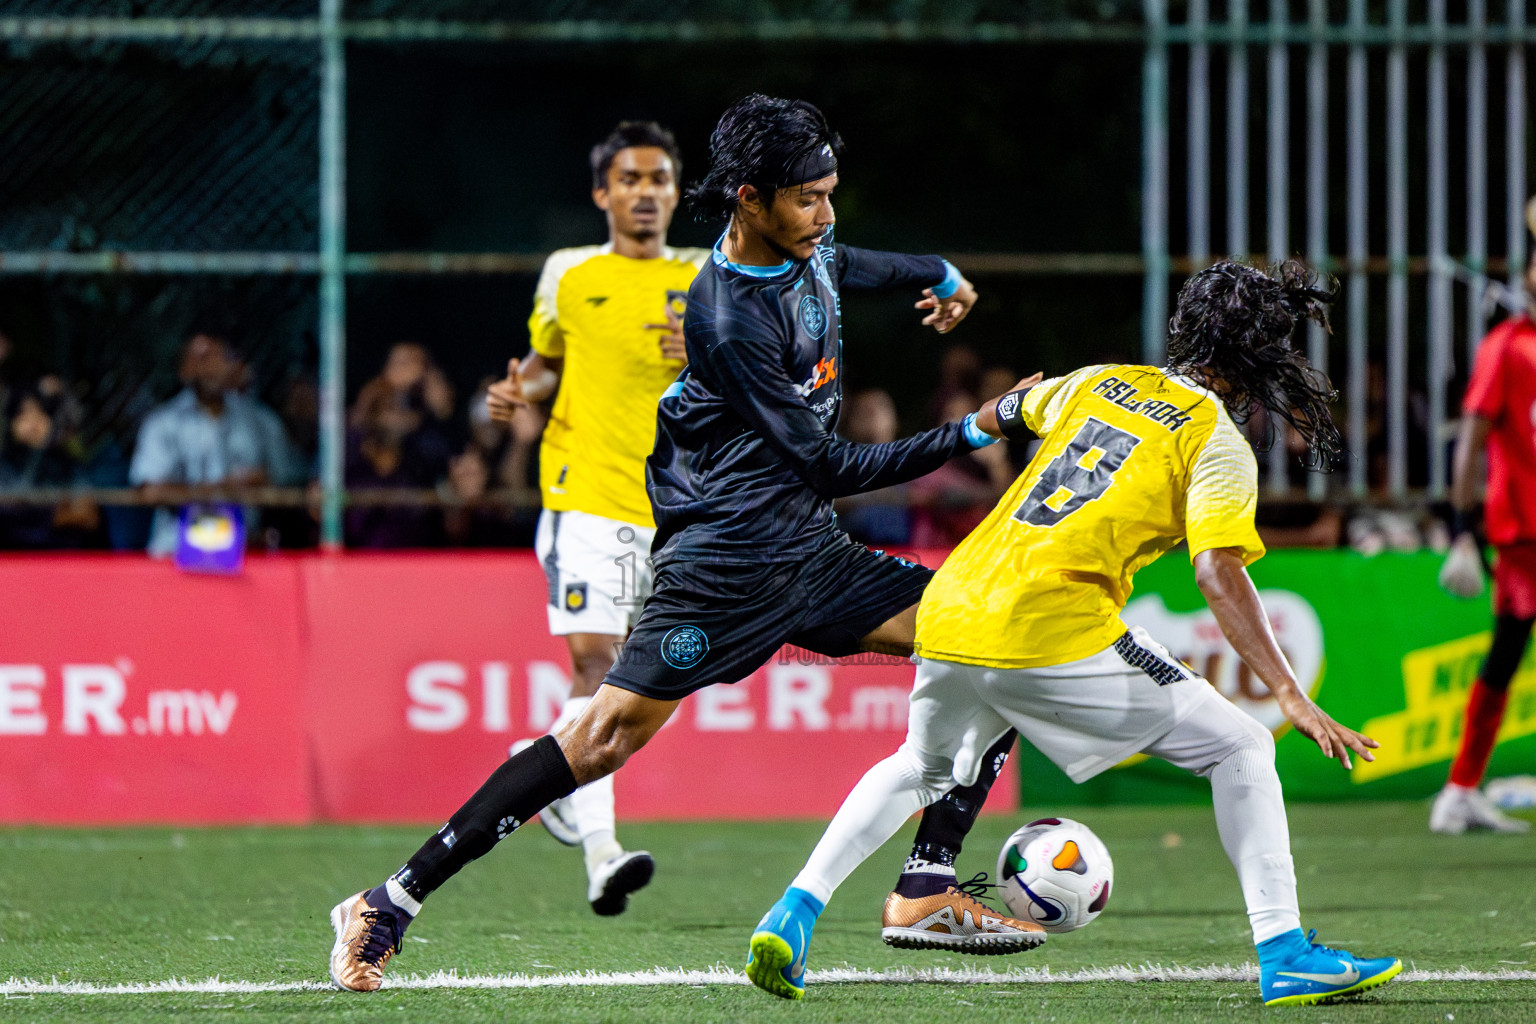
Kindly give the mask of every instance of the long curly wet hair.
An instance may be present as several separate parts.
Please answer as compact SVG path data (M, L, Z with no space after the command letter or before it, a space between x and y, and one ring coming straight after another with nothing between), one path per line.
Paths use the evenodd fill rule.
M1308 443L1304 463L1309 470L1327 472L1339 466L1346 451L1328 404L1338 395L1324 372L1313 366L1290 343L1297 326L1310 320L1329 330L1328 308L1338 295L1338 282L1292 259L1267 271L1242 263L1222 261L1192 276L1181 289L1170 325L1167 361L1169 369L1205 380L1218 393L1235 421L1244 423L1258 406L1295 428ZM1276 432L1271 430L1267 445L1276 443Z

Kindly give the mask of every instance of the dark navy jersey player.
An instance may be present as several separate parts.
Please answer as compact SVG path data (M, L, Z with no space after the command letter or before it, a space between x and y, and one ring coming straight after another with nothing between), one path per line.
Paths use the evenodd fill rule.
M843 397L840 290L927 288L936 296L969 306L974 294L960 296L963 280L954 267L936 256L906 256L833 244L830 225L805 259L787 258L768 267L735 262L726 254L732 239L724 235L690 289L684 323L690 366L660 401L655 449L647 465L647 478L658 531L653 551L658 565L678 557L749 563L798 561L835 530L830 499L913 479L986 440L967 440L962 426L953 424L890 444L860 445L840 441L833 433Z
M832 243L830 192L836 181L834 150L824 143L821 152L793 173L772 206L791 205L807 190L819 201L809 209L803 255L782 244L754 254L745 242L740 198L729 227L690 290L684 324L690 366L659 402L655 447L646 468L657 531L653 549L657 585L607 683L659 699L679 698L707 684L735 682L751 673L786 642L837 658L868 649L910 653L912 632L900 618L920 597L931 571L857 545L837 528L831 500L908 481L989 440L970 424L951 424L905 439L873 446L844 442L833 433L842 402L841 288L927 288L932 303L952 302L951 323L961 319L975 293L944 259L857 249ZM681 636L706 642L709 650L681 665L670 649Z
M654 588L616 663L579 719L509 758L396 875L334 907L331 977L346 988L373 990L425 897L552 801L616 770L664 724L685 696L707 685L740 681L788 642L834 658L861 651L912 654L917 603L932 571L855 544L834 525L831 499L910 480L993 438L974 422L996 423L995 400L964 421L888 444L856 445L835 438L842 376L840 288L922 288L923 322L944 333L964 318L977 298L972 285L942 259L872 252L833 244L831 203L841 142L811 104L751 95L724 113L711 138L711 171L689 194L702 212L728 218L727 230L690 290L684 321L689 368L662 398L647 476L657 526ZM883 933L891 944L979 953L1009 952L1037 945L1037 926L995 915L956 884L953 860L1014 738L1009 733L988 756L977 784L956 790L928 808L897 890L886 903ZM788 787L806 765L761 765Z

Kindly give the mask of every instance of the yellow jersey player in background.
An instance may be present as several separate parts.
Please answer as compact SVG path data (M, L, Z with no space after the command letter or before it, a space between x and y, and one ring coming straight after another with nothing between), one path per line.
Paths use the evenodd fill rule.
M1370 760L1375 741L1335 722L1303 692L1277 643L1246 567L1265 552L1254 527L1258 463L1234 423L1260 404L1303 434L1309 444L1309 468L1330 469L1343 451L1327 405L1333 388L1289 343L1296 326L1309 318L1325 325L1333 291L1299 263L1287 262L1273 277L1245 264L1219 263L1186 282L1172 320L1167 366L1099 365L1004 395L980 412L977 425L992 435L1041 438L1044 444L997 507L948 558L922 596L917 619L918 666L906 741L897 753L871 769L851 792L798 877L752 935L747 973L757 985L779 996L799 997L811 927L835 888L916 811L952 787L975 779L988 746L1012 727L1078 783L1144 751L1211 780L1219 836L1240 880L1259 957L1261 996L1267 1004L1314 1003L1381 985L1402 970L1397 958L1366 959L1316 944L1301 929L1286 817L1271 735L1140 629L1128 629L1120 618L1135 572L1186 539L1199 586L1234 650L1268 687L1293 726L1348 769L1351 750Z
M507 378L491 387L488 402L493 419L509 420L515 406L555 399L539 450L542 506L535 547L548 581L549 631L567 639L573 664L572 691L550 731L555 732L580 716L611 666L650 588L649 552L654 529L643 464L653 449L657 400L687 363L681 328L683 300L708 250L668 248L665 236L679 199L680 156L672 134L652 122L623 122L591 151L592 198L609 222L608 244L559 250L548 257L538 283L530 322L530 355L510 361ZM608 776L552 803L539 818L559 841L584 847L592 909L605 916L623 912L630 893L648 883L655 867L648 852L623 850L616 837L612 779Z

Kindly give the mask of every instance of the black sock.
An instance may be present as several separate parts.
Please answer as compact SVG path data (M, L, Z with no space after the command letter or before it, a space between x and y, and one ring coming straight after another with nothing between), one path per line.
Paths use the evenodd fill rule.
M940 893L954 883L954 863L969 832L1016 739L1016 732L1010 729L987 750L975 784L954 788L924 810L910 855L895 890L898 894L912 899Z
M469 862L481 857L552 801L571 794L577 785L567 760L553 736L545 736L504 762L466 803L410 859L393 877L414 900L422 901Z
M1495 628L1489 651L1482 665L1479 676L1487 688L1500 692L1507 691L1523 657L1536 620L1519 618L1510 615L1500 614L1495 617Z

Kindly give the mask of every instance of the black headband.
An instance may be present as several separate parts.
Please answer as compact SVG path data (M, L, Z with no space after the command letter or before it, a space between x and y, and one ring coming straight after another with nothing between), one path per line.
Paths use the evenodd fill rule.
M780 187L789 188L826 178L836 172L838 163L831 144L824 143L786 168Z

